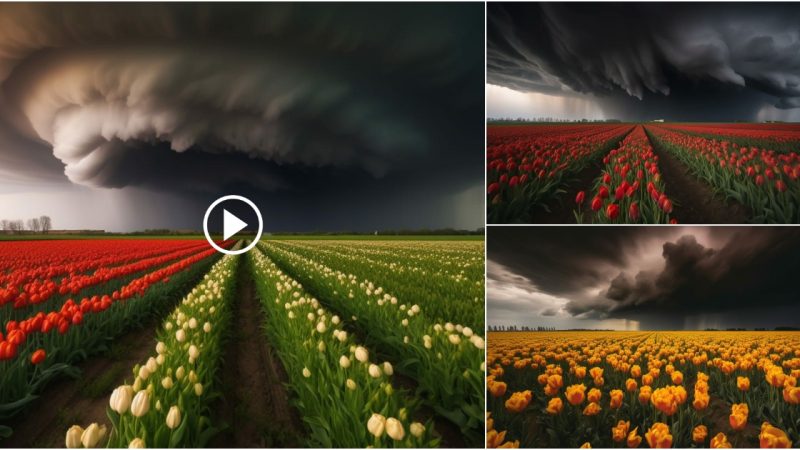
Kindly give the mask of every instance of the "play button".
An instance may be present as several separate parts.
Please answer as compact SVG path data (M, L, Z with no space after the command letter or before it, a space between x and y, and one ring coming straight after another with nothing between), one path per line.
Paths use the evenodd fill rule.
M247 223L241 220L224 208L223 211L224 218L223 225L223 239L228 240L229 238L245 228L247 225Z
M251 249L256 245L262 234L263 228L263 222L261 214L259 210L253 202L246 198L238 195L226 195L216 200L210 205L206 211L203 222L203 227L206 239L213 248L220 252L231 255L236 255L244 253ZM219 212L220 208L222 211L222 230L223 240L227 240L233 237L250 226L252 222L257 222L257 230L250 243L245 247L238 250L228 250L218 245L211 236L209 229L209 219L215 216L218 224ZM252 215L250 223L240 217L247 217ZM235 214L229 211L229 208L238 212ZM220 228L215 228L218 234ZM225 206L219 207L223 202Z

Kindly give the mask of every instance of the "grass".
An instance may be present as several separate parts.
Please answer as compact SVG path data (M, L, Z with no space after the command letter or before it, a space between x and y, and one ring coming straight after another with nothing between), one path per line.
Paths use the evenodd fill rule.
M428 241L456 241L460 240L475 241L484 240L484 235L323 235L284 235L278 234L276 235L263 235L261 240L357 240L380 241L417 241L421 240Z

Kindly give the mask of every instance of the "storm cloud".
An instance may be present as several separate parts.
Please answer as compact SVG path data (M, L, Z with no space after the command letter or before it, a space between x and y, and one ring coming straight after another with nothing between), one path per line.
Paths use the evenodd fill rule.
M354 192L385 192L391 189L424 190L452 198L481 183L483 102L482 5L270 4L9 4L0 6L0 140L6 172L31 179L66 178L70 183L93 188L138 188L209 196L236 188L264 196L321 196L342 206L353 203ZM448 166L448 175L439 176L430 168Z
M551 296L557 299L553 305L538 305L528 310L528 318L546 320L552 308L559 308L563 316L585 321L621 319L635 321L650 328L686 328L712 317L716 326L798 326L796 293L793 276L800 261L800 231L790 227L659 227L516 228L500 229L495 227L489 230L487 238L488 260L504 266L509 273L506 278L520 277L536 288L533 293ZM490 311L494 306L493 294L488 292Z
M800 6L793 4L718 3L710 4L606 3L593 4L571 3L490 3L487 8L487 83L520 91L565 96L592 96L612 115L625 119L638 119L663 115L676 119L701 120L755 119L758 111L766 105L778 109L800 108ZM696 116L696 104L701 104L703 116ZM722 98L725 104L713 104Z

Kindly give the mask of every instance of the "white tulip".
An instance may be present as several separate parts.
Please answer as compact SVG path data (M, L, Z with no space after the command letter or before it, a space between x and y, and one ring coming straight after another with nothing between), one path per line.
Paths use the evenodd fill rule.
M418 422L413 422L410 426L410 431L412 435L418 438L421 438L424 433L426 429L425 426Z
M182 380L185 375L185 368L182 366L181 366L176 370L175 375L177 380Z
M464 327L462 330L462 333L465 337L470 338L474 334L472 329L468 327Z
M74 425L68 429L66 435L66 448L82 448L81 437L84 431L83 428L78 425Z
M369 357L369 353L367 349L363 347L359 346L358 346L355 351L355 356L358 361L363 363L367 361Z
M131 413L136 417L142 417L149 411L150 403L149 395L147 390L142 390L137 393L132 402L131 407Z
M179 329L176 333L176 339L179 343L183 343L186 339L186 333L183 329Z
M159 366L164 364L165 360L165 358L164 354L159 354L156 358L155 360L156 362Z
M385 374L389 376L393 375L393 367L391 363L387 361L383 363L383 371Z
M401 322L402 325L406 327L407 327L409 323L408 319L403 319Z
M161 384L164 389L168 390L172 388L174 384L172 378L170 377L166 377L161 380Z
M321 334L325 332L327 328L325 323L321 321L317 323L316 327L316 331Z
M335 315L331 318L331 320L332 324L337 325L340 323L340 319L339 316Z
M200 353L198 349L195 345L191 345L188 350L188 353L189 357L196 360L199 356Z
M118 387L113 391L109 401L110 407L120 415L124 414L129 408L131 404L134 393L132 386L126 385Z
M142 381L146 381L149 377L150 376L150 372L147 366L142 366L139 370L138 376Z
M140 438L134 438L130 443L128 447L130 449L141 449L146 448L146 446L144 440Z
M205 322L203 329L205 333L209 333L212 329L212 326L210 322Z
M158 364L155 358L151 357L147 360L146 366L147 368L151 374L157 371L158 367Z
M341 367L345 369L349 368L351 364L351 359L344 355L343 354L340 358L339 363Z
M405 431L403 426L401 422L394 418L387 418L385 424L386 433L394 440L398 441L402 440L405 436Z
M197 397L202 396L204 388L202 384L200 383L195 383L194 386L194 391Z
M159 341L156 346L156 350L158 354L162 354L166 352L167 349L165 344L163 342Z
M351 379L347 379L346 382L346 386L349 390L354 391L357 387L357 385L355 381Z
M304 367L302 373L305 378L310 378L311 374L310 370L306 367Z
M189 323L189 328L192 329L196 329L198 325L198 323L196 319L195 318L191 318L188 323Z
M374 412L368 421L367 426L369 432L374 436L378 438L382 436L384 432L386 423L386 418L382 415L375 413Z
M485 345L485 343L484 339L477 335L473 335L470 339L470 340L476 348L480 349L484 349Z
M86 448L92 448L96 447L98 443L102 440L106 433L106 426L104 425L101 426L96 423L92 423L91 425L84 430L81 436L81 441L82 445Z
M179 426L181 422L181 414L180 409L176 406L172 406L169 410L166 419L166 423L167 427L173 430Z
M377 378L381 376L381 372L380 368L376 365L374 364L370 364L368 371L369 375L374 378Z
M452 334L448 335L448 340L449 340L451 344L456 345L460 344L461 340L460 336L456 334Z
M319 352L324 352L326 349L326 345L324 341L319 341L319 342L317 346Z

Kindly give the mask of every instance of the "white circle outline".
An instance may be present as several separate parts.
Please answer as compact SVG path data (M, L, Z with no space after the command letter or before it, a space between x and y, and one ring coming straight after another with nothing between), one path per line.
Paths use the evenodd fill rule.
M210 245L218 251L228 255L239 255L247 252L256 246L261 237L263 230L263 220L260 211L252 201L240 195L226 195L214 201L208 208L205 213L203 221L203 228L205 236ZM256 236L248 246L238 250L227 250L217 245L210 236L208 229L208 221L211 211L222 202L228 200L237 200L248 204L255 212L258 219L258 228Z

